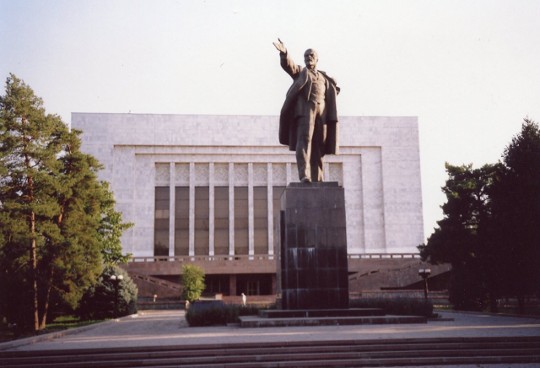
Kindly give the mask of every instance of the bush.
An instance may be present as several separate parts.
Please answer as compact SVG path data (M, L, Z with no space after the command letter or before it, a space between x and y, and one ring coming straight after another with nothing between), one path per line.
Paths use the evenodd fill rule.
M135 284L129 276L126 271L117 266L107 266L100 277L97 284L91 287L86 291L76 312L77 315L83 320L113 318L115 317L115 301L116 295L115 284L110 278L111 275L123 275L123 280L118 284L117 317L133 314L137 312L137 298L138 290Z
M360 299L350 300L350 308L381 308L386 314L405 315L415 315L429 317L433 316L433 303L429 300L407 297L365 297Z
M221 301L196 301L189 304L189 307L186 313L186 320L190 326L200 326L223 325L227 324L227 306Z
M242 306L233 304L226 304L218 300L216 301L212 300L210 301L197 301L190 304L185 317L188 323L192 327L196 327L218 325L224 325L228 323L237 323L239 316L252 315L257 315L261 308L255 305Z

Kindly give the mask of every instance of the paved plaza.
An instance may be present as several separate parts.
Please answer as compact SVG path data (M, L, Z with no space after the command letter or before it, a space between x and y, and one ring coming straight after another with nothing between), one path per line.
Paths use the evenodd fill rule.
M73 330L0 344L0 350L27 350L122 347L168 345L190 345L255 342L312 341L337 340L425 338L448 337L487 337L540 336L540 319L476 313L441 312L442 321L430 321L426 324L401 324L379 325L337 326L271 328L240 328L236 325L209 327L189 327L184 317L184 311L143 311L137 315L129 316Z

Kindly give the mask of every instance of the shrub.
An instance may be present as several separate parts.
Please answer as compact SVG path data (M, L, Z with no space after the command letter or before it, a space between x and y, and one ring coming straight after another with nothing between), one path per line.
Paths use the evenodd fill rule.
M221 301L196 301L192 303L191 302L186 313L186 320L190 326L200 326L223 325L227 323L227 306Z
M386 314L405 315L416 315L428 317L433 316L433 303L429 300L407 297L364 297L359 299L351 300L349 304L351 308L381 308Z
M137 313L137 297L138 291L137 287L127 273L121 268L117 266L107 266L100 277L97 283L86 291L76 312L76 313L82 320L111 318L115 317L115 301L116 295L115 284L110 278L111 275L123 275L123 280L118 284L117 317Z

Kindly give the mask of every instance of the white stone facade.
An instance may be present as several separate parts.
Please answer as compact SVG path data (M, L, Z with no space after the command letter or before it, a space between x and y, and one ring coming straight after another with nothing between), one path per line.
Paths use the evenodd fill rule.
M154 257L155 187L160 186L170 187L170 222L169 255L175 256L174 209L176 186L189 187L189 255L194 255L195 188L199 186L209 187L208 256L214 255L214 227L213 188L217 186L229 186L229 254L235 254L234 219L234 186L248 187L249 255L257 254L253 227L254 211L253 187L267 186L268 227L267 252L270 256L274 252L272 203L274 186L286 186L289 182L298 180L294 153L278 143L278 116L227 116L138 114L72 113L72 128L82 130L83 151L96 157L104 166L99 178L110 182L117 204L117 209L123 213L124 220L136 225L123 236L123 250L137 256ZM423 227L418 126L417 117L341 117L339 131L340 155L325 156L325 181L338 181L345 191L348 250L350 254L379 253L417 253L417 246L423 242Z

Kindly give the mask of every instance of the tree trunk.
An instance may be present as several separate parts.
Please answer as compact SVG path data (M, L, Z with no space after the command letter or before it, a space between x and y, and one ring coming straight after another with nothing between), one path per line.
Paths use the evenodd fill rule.
M35 214L32 210L30 217L30 227L32 239L31 244L31 272L32 278L33 300L33 320L34 332L39 331L39 309L38 296L37 255L37 248L35 232Z
M33 208L30 212L29 227L31 239L30 260L30 268L33 298L32 303L33 313L33 326L34 332L39 331L39 317L38 284L38 272L36 230L36 216ZM31 160L28 151L28 146L31 138L23 134L22 140L23 139L25 166L30 173L31 168ZM29 173L26 180L27 181L28 197L28 204L32 205L34 198L33 176ZM22 116L22 120L21 123L23 127L28 123L26 116Z
M54 274L54 270L52 268L49 273L47 288L47 290L43 302L42 300L43 309L41 317L40 329L46 329L48 311L50 303L50 296L52 288Z

